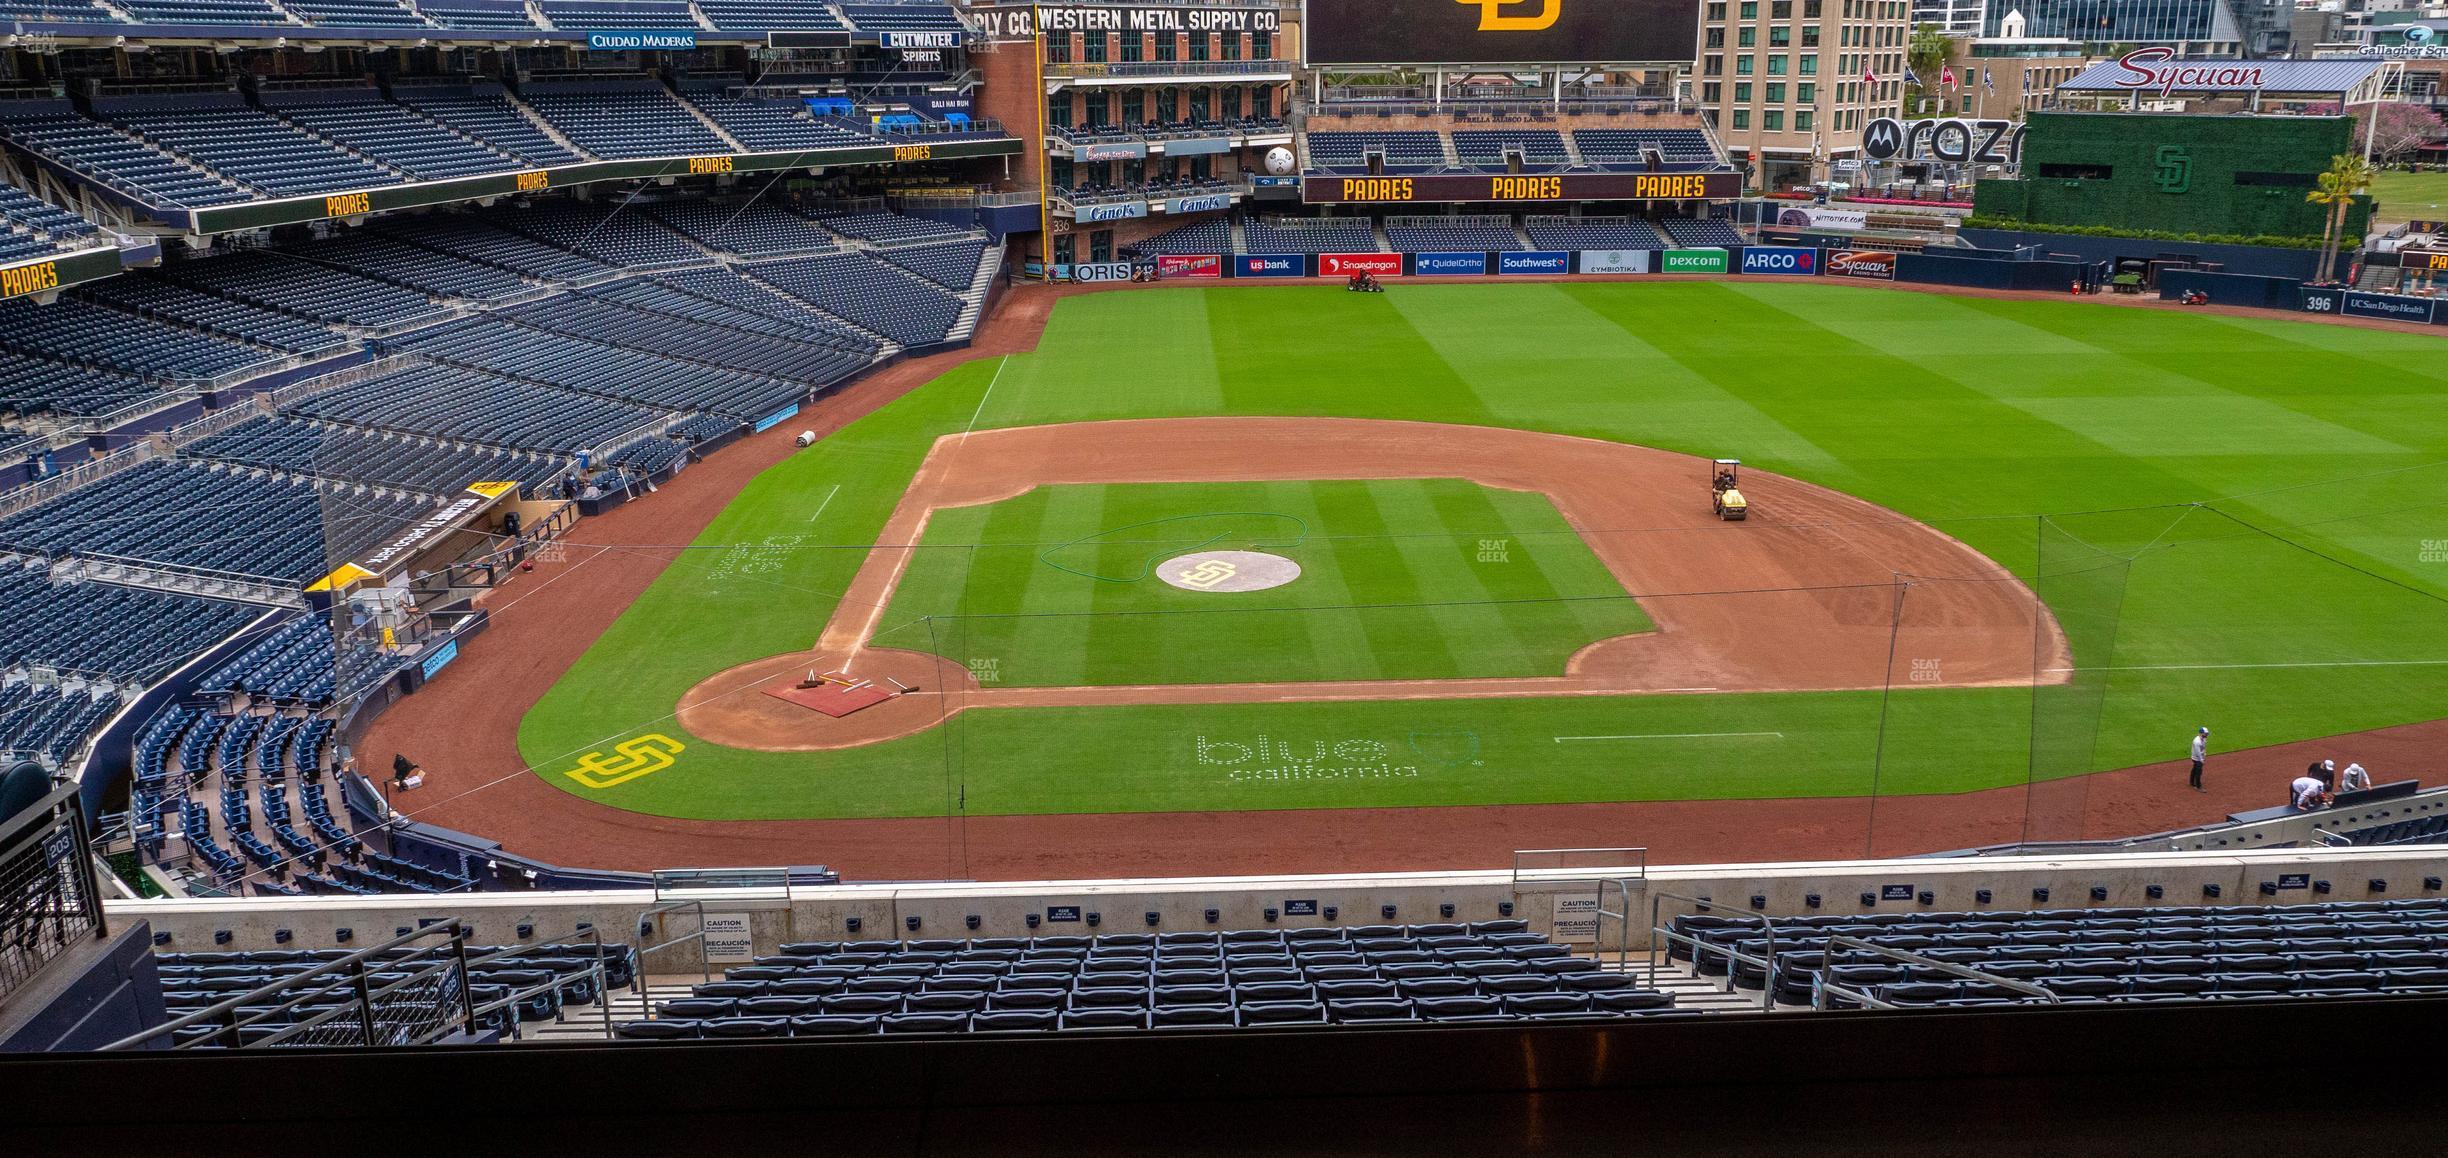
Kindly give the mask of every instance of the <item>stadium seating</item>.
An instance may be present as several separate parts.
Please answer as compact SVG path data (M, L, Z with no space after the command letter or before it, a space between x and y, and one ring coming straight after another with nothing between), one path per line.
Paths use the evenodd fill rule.
M540 30L540 26L529 16L525 5L519 0L419 0L417 7L430 21L443 28L477 31L513 31Z
M32 252L45 252L54 246L92 237L98 232L97 227L80 216L55 207L11 184L0 182L0 219L4 219L8 228L7 241L13 245L33 243L41 246Z
M956 293L966 291L976 277L985 248L983 242L961 241L935 245L909 246L877 252L877 256Z
M434 25L397 0L283 0L283 7L311 25L358 28L430 28Z
M0 670L42 667L149 682L159 678L168 667L206 649L263 613L261 608L97 582L55 583L42 570L0 565L0 604L10 611L0 618Z
M347 346L347 338L327 327L274 310L198 291L157 277L132 274L96 282L76 292L79 298L259 345L298 354L317 353Z
M1405 224L1387 223L1386 234L1392 249L1401 252L1461 251L1516 251L1525 249L1508 218L1501 223L1468 219L1452 222L1428 222L1422 219L1411 219Z
M801 102L750 99L725 95L718 89L691 88L685 98L751 151L781 151L874 144L876 139L833 120L813 118Z
M550 200L522 210L498 211L484 217L488 223L522 233L556 248L585 255L617 267L633 268L703 263L709 259L706 253L671 231L657 227L649 217L621 204L588 204Z
M518 294L532 287L530 280L506 269L431 250L368 231L353 231L295 247L291 252L309 260L342 268L361 276L406 287L436 297L447 296L476 301L484 301Z
M431 499L395 494L324 492L304 481L208 468L194 463L154 460L71 490L56 499L0 520L0 547L47 555L83 552L291 581L308 580L326 573L330 559L351 554L430 508ZM281 528L281 534L262 534L262 528Z
M1609 170L1639 170L1649 168L1653 153L1662 171L1720 168L1725 164L1709 145L1707 137L1699 129L1581 129L1573 131L1573 145L1587 165Z
M742 267L742 272L795 298L907 347L943 342L961 311L960 299L860 255L848 254L765 263Z
M600 397L458 368L419 363L305 399L290 407L291 414L342 424L485 445L565 455L651 424L669 413Z
M1738 231L1721 219L1696 219L1677 217L1660 218L1659 223L1676 243L1683 246L1737 247L1749 244Z
M1324 218L1312 219L1279 219L1250 218L1245 225L1248 253L1303 253L1368 252L1380 249L1370 222L1365 219Z
M602 158L676 157L734 152L732 145L706 128L672 93L650 77L622 77L576 81L534 82L522 87L521 98L577 146ZM651 27L655 25L626 24L615 27Z
M372 233L445 254L488 265L540 281L574 282L615 274L615 266L492 226L493 215L454 214L429 217L384 219L366 227Z
M254 419L183 447L185 455L293 473L309 473L332 479L448 495L481 481L517 481L534 493L569 470L569 460L556 456L438 440L431 437L360 429L300 419L269 416Z
M1230 223L1220 218L1190 223L1136 243L1136 248L1144 254L1221 254L1233 252Z
M819 1036L904 1032L1223 1028L1298 1023L1389 1025L1632 1016L1671 1010L1674 1000L1532 933L1519 920L1471 924L955 940L797 943L660 1006L656 1020L619 1026L623 1038L766 1035L743 1021L788 1020L774 1035Z
M1624 217L1569 218L1561 217L1529 217L1524 224L1524 230L1537 248L1547 250L1651 250L1665 248L1666 241L1653 226L1639 219Z
M1502 171L1509 169L1508 153L1519 154L1526 173L1568 167L1572 160L1562 136L1553 130L1506 130L1502 131L1455 131L1451 135L1456 154L1464 165L1478 169Z
M2435 815L2390 823L2343 834L2348 844L2368 846L2441 843L2448 840L2448 815Z
M1733 969L1737 983L1772 986L1783 1002L1811 1002L1827 983L1855 989L1895 1006L2035 1005L2049 1002L2022 991L1858 949L1826 951L1828 937L1840 935L2048 990L2062 1003L2180 1000L2257 1000L2293 997L2448 993L2448 899L2294 905L2185 906L2012 912L1918 912L1776 918L1776 956L1765 966L1737 961L1732 954L1765 959L1767 943L1754 919L1703 914L1677 918L1672 927L1702 943L1674 942L1671 955L1715 976ZM1853 1004L1841 994L1829 993L1829 1005Z
M377 159L416 180L438 180L523 168L524 162L450 130L409 109L385 99L372 87L350 88L264 89L260 98L269 109L287 121L339 145Z
M839 247L840 239L805 218L768 202L756 201L743 204L698 200L674 200L645 205L649 215L709 248L749 256L762 256L828 251Z
M440 316L443 310L428 294L299 259L282 252L255 248L167 264L162 275L172 283L313 320L362 327L386 327Z
M161 402L168 398L161 384L114 371L35 357L0 349L0 398L0 415L30 416L55 415L78 417L101 416L148 402ZM24 307L0 307L0 328L5 328L11 309ZM11 451L6 460L14 462L17 454Z
M945 240L974 236L970 231L927 219L888 213L836 213L819 214L818 219L826 228L842 235L883 244L925 240Z
M551 139L542 128L512 105L500 85L492 83L393 83L392 96L400 104L453 131L538 167L580 163L584 158ZM522 24L526 23L522 12L514 17Z
M522 326L575 338L589 338L690 363L740 370L792 381L828 383L842 370L821 360L830 350L795 337L776 336L695 320L684 320L663 312L589 295L563 295L497 313ZM730 411L754 417L766 412Z
M466 946L468 995L481 1012L481 1029L515 1035L519 1024L557 1020L568 1006L591 1005L610 991L630 987L640 968L636 950L624 945L575 942L515 946ZM158 954L154 965L162 981L168 1018L175 1020L349 956L349 949ZM337 992L331 1001L317 1001L268 1017L239 1031L242 1042L258 1043L301 1021L346 1005ZM352 867L358 875L396 878L415 873L427 892L448 891L432 882L449 876L398 858L372 852ZM402 968L368 973L375 990L413 978L408 965L417 949L399 949L385 955ZM181 1035L182 1044L216 1046L217 1026L199 1025ZM390 891L332 887L346 882L315 878L308 883L319 892ZM309 1030L277 1044L326 1044ZM302 985L319 986L331 983L320 978ZM278 1007L264 1006L259 1013L272 1015ZM529 995L503 1006L518 993Z
M963 31L964 27L946 3L882 3L838 4L837 9L853 28L866 32L901 31Z
M0 99L0 133L16 144L59 163L83 177L145 203L173 207L201 207L250 200L255 193L108 124L79 115L67 100Z
M372 188L399 183L402 174L344 150L246 103L238 93L227 91L117 97L95 100L95 111L123 129L271 196L290 196Z
M770 30L821 31L840 30L844 26L827 5L814 0L699 0L697 7L720 29L749 31Z
M807 386L760 373L682 360L518 325L501 318L464 318L398 338L395 347L431 359L530 381L678 411L704 410L760 418L806 396Z
M1442 135L1432 131L1374 132L1320 132L1307 135L1307 144L1312 165L1322 169L1347 172L1368 172L1370 154L1381 154L1385 173L1422 173L1443 168L1448 164Z
M265 0L128 0L117 6L139 23L199 25L296 25Z
M268 350L73 298L45 307L13 302L0 309L0 348L37 358L80 363L136 377L181 380L209 379L276 361L280 355Z
M198 691L216 696L245 697L249 706L319 711L354 697L406 664L406 657L380 651L365 634L350 633L344 646L335 645L333 626L327 619L309 613L286 621L235 657L206 673L197 684ZM240 722L262 719L256 716L241 716Z
M32 759L55 767L63 764L104 721L120 707L121 701L115 693L96 687L82 685L70 688L53 685L36 685L22 679L0 680L0 755L13 759Z

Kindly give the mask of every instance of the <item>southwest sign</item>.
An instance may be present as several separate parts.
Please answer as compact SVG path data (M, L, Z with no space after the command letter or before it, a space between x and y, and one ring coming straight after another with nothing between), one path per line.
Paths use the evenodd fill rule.
M1741 195L1742 175L1730 172L1696 173L1580 174L1533 176L1495 174L1388 177L1305 176L1302 180L1302 200L1314 204L1365 203L1369 204L1733 199Z

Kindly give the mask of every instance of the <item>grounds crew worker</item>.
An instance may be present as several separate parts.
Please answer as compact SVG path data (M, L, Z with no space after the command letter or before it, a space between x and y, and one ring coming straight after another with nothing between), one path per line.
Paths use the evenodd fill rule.
M2210 730L2205 726L2198 729L2196 736L2191 740L2190 755L2191 764L2189 780L2190 787L2198 791L2207 791L2203 786L2203 775L2206 752L2206 743Z

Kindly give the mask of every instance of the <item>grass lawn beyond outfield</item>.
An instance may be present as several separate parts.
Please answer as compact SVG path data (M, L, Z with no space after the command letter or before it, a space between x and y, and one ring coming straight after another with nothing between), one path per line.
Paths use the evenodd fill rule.
M1595 640L1652 629L1639 607L1543 495L1486 489L1463 479L1046 486L997 504L936 511L873 641L885 645L938 650L1007 686L1560 676L1570 655ZM1194 549L1263 551L1293 560L1300 577L1282 588L1232 593L1185 591L1155 577L1153 565Z
M2418 219L2433 220L2448 219L2448 172L2416 172L2382 171L2374 180L2370 192L2378 206L2376 220L2396 222Z
M756 478L527 715L519 742L538 776L586 799L642 813L695 818L932 816L1763 797L1958 792L2178 757L2199 724L2223 751L2437 718L2448 661L2448 351L2439 336L2044 299L1994 300L1821 284L1689 281L1391 286L1380 296L1317 286L1158 288L1065 298L1035 352L965 365ZM1916 683L1881 692L978 710L893 743L825 754L736 751L694 739L670 719L683 691L729 666L811 646L934 439L972 428L1183 415L1343 416L1506 426L1742 459L1921 519L2034 580L2074 640L2081 679L2045 693ZM927 578L922 613L955 603L1087 607L1053 644L1011 648L1078 668L1058 678L1121 678L1105 664L1165 665L1175 618L1101 614L1164 592L1068 586L1017 549ZM974 510L967 541L1031 542L1120 525L1122 509L1314 510L1313 535L1376 534L1331 486L1281 498L1162 499L1156 487L1045 495ZM1399 652L1376 638L1322 646L1317 607L1343 599L1323 586L1275 595L1314 602L1301 624L1243 649L1286 668ZM561 776L579 755L648 732L685 743L672 767L597 791ZM1263 736L1302 752L1348 740L1395 770L1364 775L1230 762ZM1444 546L1397 551L1414 582L1506 584ZM1618 627L1502 617L1524 660L1551 661L1576 635ZM1404 581L1396 567L1321 561L1362 601ZM1444 623L1411 634L1442 647L1402 662L1486 663ZM1577 565L1542 552L1537 570L1562 591ZM1508 528L1553 515L1500 509Z

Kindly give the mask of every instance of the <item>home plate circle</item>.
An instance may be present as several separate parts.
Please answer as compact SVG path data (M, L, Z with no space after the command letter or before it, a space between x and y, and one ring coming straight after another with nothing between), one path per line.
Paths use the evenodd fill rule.
M1260 591L1282 586L1296 580L1301 572L1299 565L1290 559L1267 553L1243 551L1202 551L1175 557L1159 565L1155 572L1165 583L1183 590L1220 593Z

